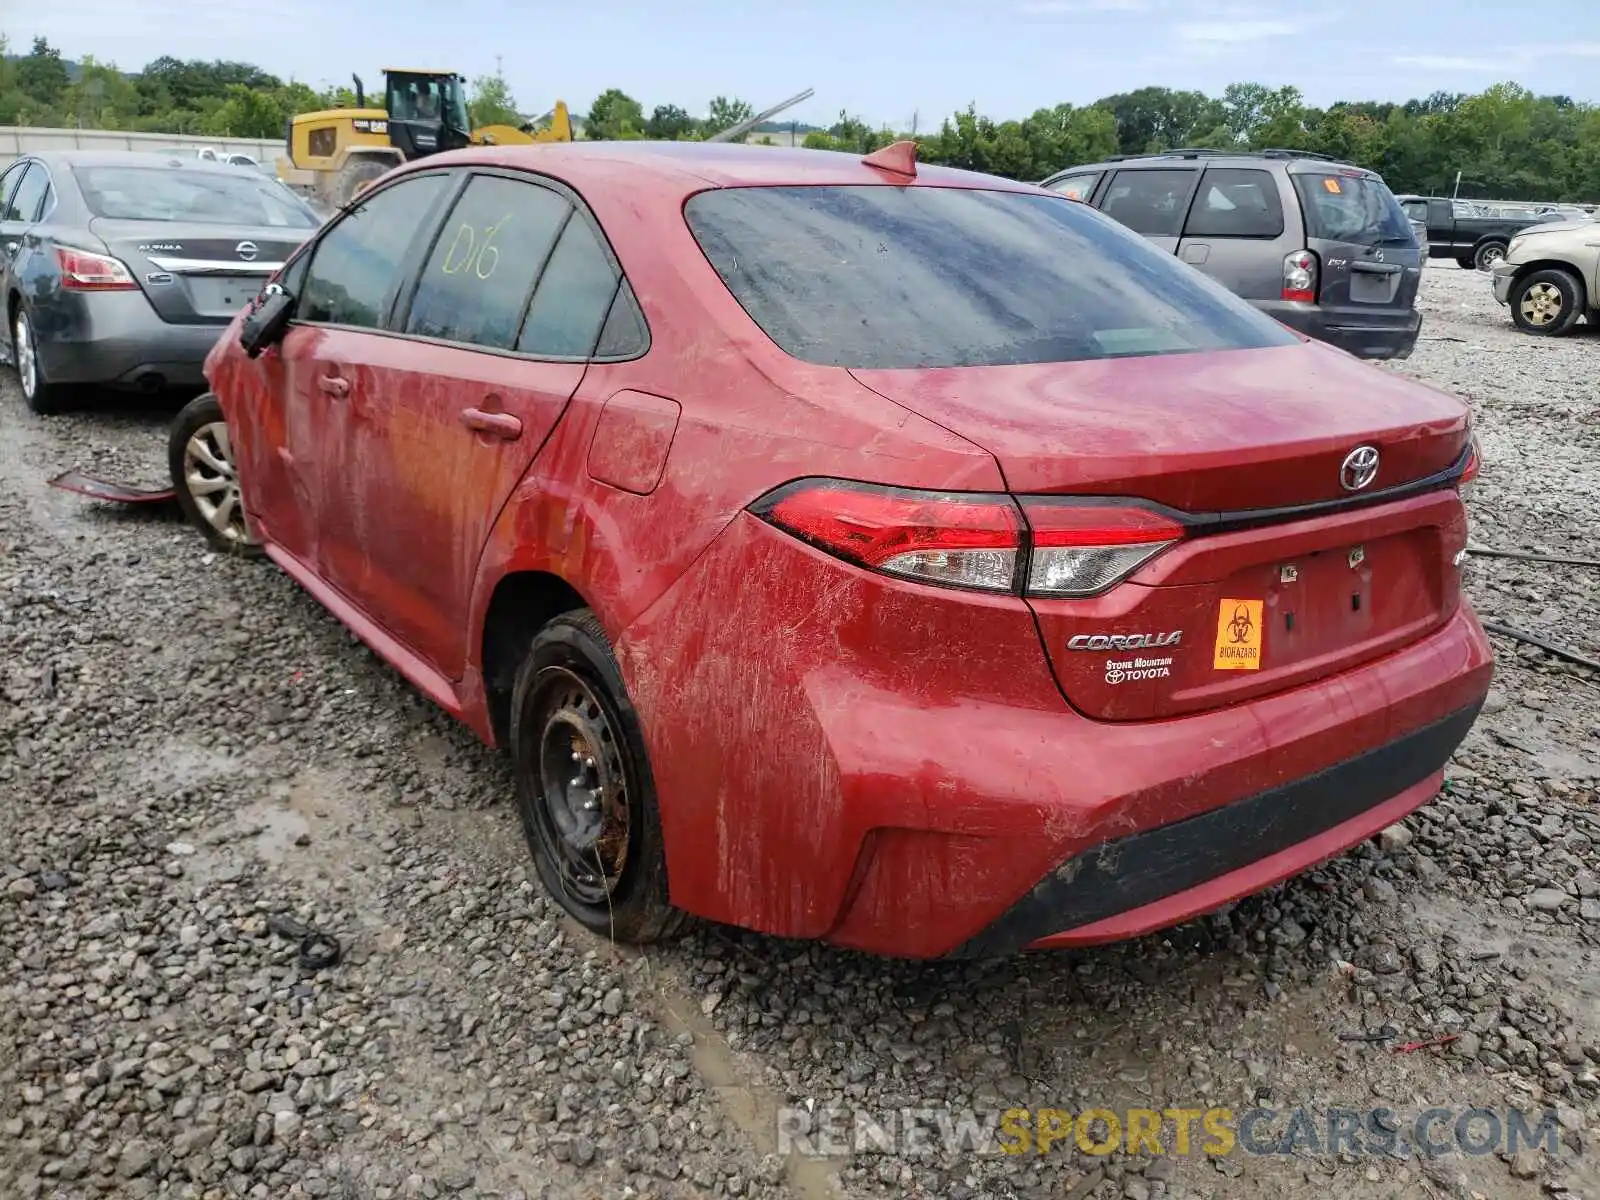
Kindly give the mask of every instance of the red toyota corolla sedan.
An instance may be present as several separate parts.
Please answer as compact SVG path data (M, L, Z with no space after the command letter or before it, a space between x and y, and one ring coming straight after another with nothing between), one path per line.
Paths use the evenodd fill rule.
M635 942L673 933L684 914L901 957L986 955L1114 940L1165 927L1281 880L1356 844L1429 800L1489 688L1492 655L1458 578L1468 530L1461 492L1478 468L1465 404L1302 338L1093 209L1025 184L916 164L906 146L869 156L702 144L601 143L475 149L433 156L390 173L311 241L212 352L204 495L242 501L248 538L432 699L512 755L525 834L543 884L584 925Z

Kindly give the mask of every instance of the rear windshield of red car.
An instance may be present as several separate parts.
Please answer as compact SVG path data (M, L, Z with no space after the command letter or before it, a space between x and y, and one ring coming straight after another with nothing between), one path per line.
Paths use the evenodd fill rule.
M1297 340L1286 330L1173 256L1080 204L1059 196L925 186L730 187L696 194L684 208L692 232L724 283L763 331L788 354L811 363L859 369L897 369L1042 363L1289 345Z

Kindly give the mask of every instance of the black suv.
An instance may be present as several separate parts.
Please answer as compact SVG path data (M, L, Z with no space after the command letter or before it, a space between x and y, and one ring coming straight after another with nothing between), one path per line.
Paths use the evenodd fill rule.
M1041 185L1091 205L1172 252L1289 327L1366 359L1396 359L1410 356L1422 323L1415 305L1425 253L1403 209L1380 175L1324 156L1289 150L1242 152L1183 149L1157 154L1115 157L1102 162L1071 167L1044 180Z

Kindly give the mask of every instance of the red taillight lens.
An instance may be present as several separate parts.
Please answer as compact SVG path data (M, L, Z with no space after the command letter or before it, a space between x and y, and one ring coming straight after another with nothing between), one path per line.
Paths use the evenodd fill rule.
M782 529L836 555L872 569L941 585L1003 592L1014 590L1021 539L1021 516L1009 497L921 492L830 481L807 481L756 507L757 513Z
M1316 302L1319 268L1317 256L1309 250L1300 250L1287 255L1284 260L1281 298L1285 301Z
M87 291L137 290L138 284L124 264L117 259L84 251L58 246L55 250L64 290Z
M1176 520L1146 508L1130 505L1026 500L1023 507L1033 540L1026 585L1028 595L1047 597L1081 597L1099 594L1122 580L1184 536L1184 526Z
M1458 482L1458 488L1465 488L1476 481L1480 472L1481 458L1478 442L1475 435L1469 442L1467 461Z
M1108 590L1185 534L1179 521L1138 505L1048 498L1024 500L1022 509L1008 496L926 492L827 480L808 480L788 487L757 503L752 511L775 526L837 556L873 570L943 586L1044 597L1086 597ZM1026 560L1025 579L1018 564Z

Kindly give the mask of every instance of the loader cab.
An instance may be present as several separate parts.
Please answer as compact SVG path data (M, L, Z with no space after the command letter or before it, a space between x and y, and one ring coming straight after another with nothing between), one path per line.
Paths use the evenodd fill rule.
M408 161L442 151L466 147L470 141L470 121L467 108L464 79L456 73L385 68L385 108L388 114L388 130L391 144Z

